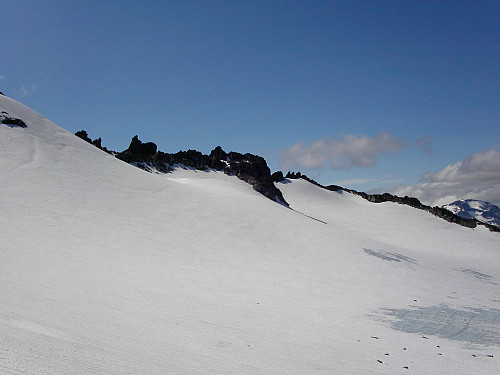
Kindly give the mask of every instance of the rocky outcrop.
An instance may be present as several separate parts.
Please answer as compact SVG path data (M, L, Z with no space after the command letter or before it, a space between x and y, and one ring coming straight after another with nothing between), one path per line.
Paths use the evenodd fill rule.
M10 116L7 112L3 111L2 111L0 115L1 120L1 124L3 124L11 126L17 126L22 128L26 128L27 126L25 122L22 119Z
M264 158L248 153L244 155L236 152L230 152L227 156L226 165L223 169L224 172L233 175L246 182L252 185L254 189L270 199L288 206L281 192L274 184L274 180L269 168Z
M159 151L154 154L151 160L151 163L154 168L162 172L167 172L172 170L175 165L181 165L194 168L198 170L205 170L210 168L218 170L222 170L223 163L220 161L223 159L217 159L212 154L206 155L196 150L190 150L186 151L181 151L172 154Z
M139 154L134 153L132 159L128 154L125 159L123 153L116 156L127 162L143 163L148 162L157 170L164 173L170 171L177 165L194 168L198 170L202 170L211 169L224 172L229 175L233 175L250 184L254 189L268 198L277 202L288 206L281 192L274 184L274 180L270 170L264 158L249 153L245 154L234 152L226 153L219 145L207 155L195 150L182 151L172 154L161 152L153 152L152 146L147 153ZM147 166L137 165L147 170Z
M110 154L114 152L108 150L106 147L102 146L102 141L100 137L96 139L92 140L93 139L89 138L87 133L85 130L81 130L76 132L75 135L89 143L102 150Z
M290 172L290 171L286 174L285 178L290 179L299 179L299 178L307 181L319 187L332 191L338 191L343 190L345 189L339 186L335 185L333 185L325 186L320 184L314 180L305 175L300 172Z
M157 151L157 146L152 142L143 143L139 140L137 135L132 138L132 139L128 149L122 152L117 154L116 157L128 163L138 163L151 162Z
M210 169L223 172L229 175L233 175L248 183L258 192L270 199L283 205L288 206L281 192L274 184L277 180L282 180L283 176L281 172L272 175L270 170L264 158L249 153L245 154L234 152L226 153L219 145L207 155L196 150L180 151L176 153L167 153L157 150L157 145L151 142L142 143L136 134L132 139L130 145L124 152L113 153L119 159L150 172L155 170L161 173L168 173L178 166L203 170ZM76 135L97 147L103 149L100 138L92 141L84 130L76 133Z

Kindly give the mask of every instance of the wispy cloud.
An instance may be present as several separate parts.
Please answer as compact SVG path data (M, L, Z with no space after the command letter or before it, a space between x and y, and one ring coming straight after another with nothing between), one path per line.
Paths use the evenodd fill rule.
M350 179L338 181L336 181L332 184L343 186L356 185L360 185L369 183L373 183L379 181L378 179L360 178L356 179Z
M471 155L464 160L447 166L443 169L435 173L427 173L423 175L419 184L412 186L401 186L395 189L394 193L398 195L403 195L414 196L420 199L425 203L432 205L441 205L449 203L459 199L477 199L491 202L497 205L500 204L500 152L496 151L500 145L496 145L489 150L477 152Z
M348 169L352 167L371 167L376 165L380 156L387 153L398 153L407 146L407 142L403 139L393 136L385 131L375 136L371 137L356 135L346 135L339 139L319 140L307 145L303 143L294 144L283 151L281 156L283 161L282 168L285 169L292 167L297 167L305 169L313 169L327 167L334 169Z
M38 86L31 84L27 86L23 85L22 84L20 91L22 97L26 97L30 95L30 94L38 89Z
M426 135L422 136L424 137L419 138L416 142L416 147L423 151L427 154L431 154L433 151L432 146L433 140L430 136Z
M6 79L6 77L2 75L0 75L0 81L2 81Z
M392 178L385 179L373 178L359 178L357 179L348 179L339 181L335 181L333 184L342 186L347 187L357 185L364 185L368 184L375 185L392 185L403 182L405 180L400 178L396 179ZM384 189L379 187L375 189L377 190Z

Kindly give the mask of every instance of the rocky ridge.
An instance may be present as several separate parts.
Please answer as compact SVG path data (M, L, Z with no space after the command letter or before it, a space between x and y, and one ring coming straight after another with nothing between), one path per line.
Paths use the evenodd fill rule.
M195 150L181 151L174 153L166 153L158 150L156 143L140 141L137 135L133 137L128 148L122 152L115 152L107 150L101 143L101 139L91 140L83 129L75 134L97 147L109 153L113 154L119 159L150 172L156 171L162 173L173 171L175 167L193 168L199 170L205 170L210 169L223 172L229 175L233 175L250 184L258 192L278 203L289 207L280 190L275 186L273 177L265 159L260 156L248 153L244 154L236 152L225 152L219 145L207 155Z
M481 224L491 231L500 232L500 228L490 224L482 222L474 218L461 217L445 208L437 206L433 207L423 204L416 198L406 196L400 197L389 193L377 194L369 194L335 185L324 186L303 174L299 172L288 172L285 177L282 172L278 171L272 174L264 158L250 153L243 154L236 152L225 152L219 145L207 155L196 150L180 151L176 153L166 153L158 150L156 143L140 141L137 135L133 137L128 148L121 152L111 151L102 146L100 138L93 140L88 137L87 132L83 130L74 134L104 151L114 155L119 159L149 172L169 173L177 167L192 168L199 170L205 170L210 169L223 172L229 175L233 175L248 183L258 192L270 199L289 207L281 192L274 184L287 179L303 179L317 186L330 191L343 191L360 196L373 203L392 202L405 205L426 211L449 222L470 228L474 228Z
M449 222L458 224L470 228L474 228L480 225L484 226L491 231L500 232L500 228L480 221L474 218L467 218L459 216L452 212L444 208L436 206L434 207L422 204L417 198L405 196L406 197L400 197L389 193L377 194L369 194L351 189L344 188L337 185L331 185L325 186L320 184L304 175L299 172L288 172L285 178L292 179L296 179L301 178L320 187L330 191L345 191L359 196L373 203L392 202L409 206L426 211Z

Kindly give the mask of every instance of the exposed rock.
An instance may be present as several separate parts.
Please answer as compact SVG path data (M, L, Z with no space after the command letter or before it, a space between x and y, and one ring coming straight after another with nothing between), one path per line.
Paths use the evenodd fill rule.
M281 182L286 178L283 175L282 171L279 171L275 172L271 175L273 182Z
M1 122L2 124L18 126L24 128L28 127L27 126L24 121L19 118L11 117L5 112L2 112L1 118Z
M157 149L157 145L151 142L143 143L139 140L137 135L132 138L132 139L128 149L116 155L119 159L129 163L136 162L151 162L156 153Z
M128 149L115 155L120 159L145 170L149 171L153 168L160 172L165 173L172 171L176 165L180 165L201 170L211 169L224 172L229 175L233 175L246 182L252 185L255 190L272 200L288 206L281 192L274 184L275 178L279 178L279 174L273 178L265 160L259 156L251 154L242 154L235 152L226 153L220 146L215 147L208 156L196 150L181 151L171 154L157 151L157 147L153 142L143 143L135 136L132 140Z
M80 130L82 131L78 131L74 134L78 137L88 142L88 143L92 143L92 141L88 136L87 132L84 130Z
M90 137L89 139L87 132L85 130L81 130L76 132L75 135L89 143L104 151L108 153L113 153L107 149L108 148L102 146L102 141L100 137L94 140L93 141Z
M226 152L219 146L218 146L212 150L208 158L209 158L208 163L208 167L211 168L218 170L222 170L227 164L226 164L228 156Z
M442 218L450 222L459 224L463 226L471 228L475 228L478 224L485 225L474 219L468 219L460 217L445 209L441 208L437 206L433 207L422 205L422 209L426 210L431 213L438 217ZM491 231L493 227L486 225ZM498 229L494 231L499 231Z
M248 153L244 155L234 152L229 152L227 159L228 165L224 168L224 172L237 176L238 178L251 184L254 189L270 199L288 206L281 192L274 184L270 170L264 158Z

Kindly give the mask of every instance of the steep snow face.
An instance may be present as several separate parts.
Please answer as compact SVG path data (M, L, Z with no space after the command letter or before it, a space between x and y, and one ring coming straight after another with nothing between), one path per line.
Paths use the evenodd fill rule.
M0 109L25 121L27 128L0 125L0 173L3 182L0 203L0 373L13 374L372 374L402 373L439 374L496 373L500 359L499 236L483 228L473 230L450 224L418 210L389 203L375 205L350 194L331 193L300 180L279 185L292 209L271 202L242 181L222 173L178 169L167 175L150 174L111 157L9 98L0 97Z
M500 227L500 209L499 207L488 202L478 200L469 199L465 200L459 200L442 207L462 217L476 219L483 222Z

